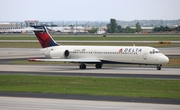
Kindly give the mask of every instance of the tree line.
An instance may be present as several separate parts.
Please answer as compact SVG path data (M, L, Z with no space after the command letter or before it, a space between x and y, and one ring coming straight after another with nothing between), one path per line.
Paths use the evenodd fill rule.
M110 23L107 24L107 32L110 33L130 33L141 32L142 30L139 22L136 23L135 26L137 28L133 29L128 26L125 28L121 27L121 25L118 25L116 21L116 19L110 19Z
M112 19L114 18L110 19L110 23L107 24L107 33L137 33L135 32L139 33L137 32L142 32L142 29L140 24L138 21L135 25L135 29L133 29L128 26L124 28L120 25L117 24L116 19ZM180 26L174 28L170 28L167 26L161 26L159 27L153 27L155 28L151 31L154 32L168 32L175 31L179 32L180 30Z
M135 25L135 28L130 28L132 27L128 26L124 28L120 25L119 26L116 20L117 19L112 19L114 18L110 19L110 22L106 25L107 29L106 32L109 33L137 33L142 32L142 29L140 23L137 21ZM180 26L173 28L171 28L167 26L161 26L159 27L154 27L151 32L170 32L174 31L179 32L180 30ZM90 33L97 33L98 29L99 28L93 28L90 30L87 31Z
M179 32L180 30L180 26L174 28L170 28L167 26L161 26L159 27L154 27L153 32L168 32L175 31Z

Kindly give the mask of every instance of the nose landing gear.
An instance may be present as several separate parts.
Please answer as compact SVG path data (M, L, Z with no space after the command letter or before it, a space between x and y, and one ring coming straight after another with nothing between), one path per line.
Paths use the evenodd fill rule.
M156 65L157 69L157 70L161 70L162 65Z

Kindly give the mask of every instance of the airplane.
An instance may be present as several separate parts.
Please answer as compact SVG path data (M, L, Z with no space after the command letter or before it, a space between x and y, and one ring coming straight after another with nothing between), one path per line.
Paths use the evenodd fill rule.
M143 46L92 46L67 46L61 45L54 41L54 40L49 33L46 27L44 26L31 26L34 28L33 30L43 49L42 50L45 56L45 58L30 58L29 61L40 62L44 61L59 62L65 62L78 63L80 69L86 69L86 64L95 64L95 68L97 69L101 69L103 64L127 64L148 65L156 65L157 70L161 70L162 64L168 63L169 62L169 58L163 54L157 49L153 47Z

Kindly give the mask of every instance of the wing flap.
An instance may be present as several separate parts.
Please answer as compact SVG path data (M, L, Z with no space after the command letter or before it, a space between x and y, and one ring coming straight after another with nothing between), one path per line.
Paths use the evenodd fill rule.
M34 58L36 59L27 59L31 62L47 62L45 61L54 62L67 62L80 63L82 62L87 63L100 62L102 61L98 59L40 59L36 58L38 59Z

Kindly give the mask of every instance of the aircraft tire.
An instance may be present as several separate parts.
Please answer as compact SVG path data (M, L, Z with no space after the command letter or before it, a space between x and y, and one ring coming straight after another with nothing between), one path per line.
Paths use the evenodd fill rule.
M79 65L79 68L82 69L86 69L86 65L83 63Z
M97 68L95 69L101 69L102 68L102 64L100 63L96 63L95 67Z
M157 65L157 70L161 70L161 65Z

